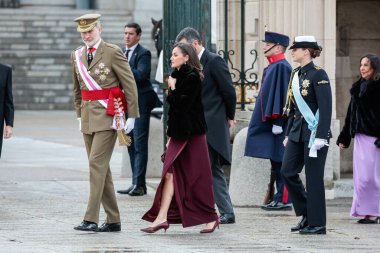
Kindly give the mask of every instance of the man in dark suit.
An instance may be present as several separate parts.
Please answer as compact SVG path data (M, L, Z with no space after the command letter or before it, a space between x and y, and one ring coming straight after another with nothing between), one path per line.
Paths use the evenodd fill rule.
M142 32L141 27L136 23L128 23L124 29L124 39L126 46L123 51L128 61L136 82L138 91L140 117L135 120L135 125L131 135L132 139L132 145L128 149L132 171L132 184L127 190L118 190L117 192L121 194L128 194L131 196L143 196L147 192L145 179L147 167L148 155L148 144L150 120L150 114L153 108L161 105L157 95L154 91L150 81L151 61L151 52L139 44Z
M12 70L10 67L0 64L0 127L1 135L5 138L10 138L13 133L14 109L12 91ZM0 158L1 154L2 144L3 138L1 136L0 140ZM3 126L5 121L5 127Z
M212 170L215 201L219 210L221 224L235 223L235 216L226 181L222 165L231 163L231 155L229 126L233 125L237 122L234 120L236 104L236 94L232 82L227 64L221 57L209 51L203 47L199 32L190 27L186 27L177 35L176 42L191 43L196 50L199 58L203 67L204 79L202 83L202 102L204 109L205 117L208 129L206 133L211 166Z

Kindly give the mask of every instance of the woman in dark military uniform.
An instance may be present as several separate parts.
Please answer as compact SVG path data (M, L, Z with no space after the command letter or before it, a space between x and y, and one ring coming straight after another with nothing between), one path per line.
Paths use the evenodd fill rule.
M324 170L326 158L328 150L328 143L331 136L330 126L332 110L332 100L331 89L329 79L325 71L313 63L312 59L319 56L322 49L317 43L314 36L298 36L291 47L293 61L298 62L301 66L293 70L289 86L287 98L286 109L289 119L284 142L285 150L281 172L283 176L290 195L292 199L295 212L297 216L302 216L302 219L297 226L291 228L292 232L297 231L301 234L326 234L326 213L324 179ZM306 190L300 178L299 174L302 170L305 165L306 183Z

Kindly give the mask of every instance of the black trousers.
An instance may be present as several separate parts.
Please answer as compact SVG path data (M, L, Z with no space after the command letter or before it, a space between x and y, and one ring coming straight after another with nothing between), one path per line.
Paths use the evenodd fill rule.
M220 214L234 214L233 206L230 197L228 186L221 161L222 159L219 153L212 148L211 145L208 145L208 148L211 166L212 172L213 182L214 198Z
M324 176L324 170L326 158L328 150L328 145L317 151L317 158L309 157L309 153L308 142L296 142L289 140L285 149L281 171L286 185L293 203L294 209L297 216L307 216L309 226L326 226L326 206L325 199ZM299 176L299 174L305 165L306 185L306 190Z

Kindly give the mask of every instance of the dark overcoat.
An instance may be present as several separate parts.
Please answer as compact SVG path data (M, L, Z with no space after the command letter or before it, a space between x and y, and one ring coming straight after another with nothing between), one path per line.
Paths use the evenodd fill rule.
M203 72L205 77L202 83L202 102L205 114L205 117L208 129L206 133L208 144L225 159L224 163L231 164L231 152L230 137L228 119L234 119L235 115L236 101L236 95L235 90L232 84L232 81L227 64L220 56L205 49L200 60L203 67Z
M12 70L10 67L0 64L0 135L0 156L1 158L1 153L3 137L4 123L5 121L5 125L13 127L14 117L14 109L12 91Z

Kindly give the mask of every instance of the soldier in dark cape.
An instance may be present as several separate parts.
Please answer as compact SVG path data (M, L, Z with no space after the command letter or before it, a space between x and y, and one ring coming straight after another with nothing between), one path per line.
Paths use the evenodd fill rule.
M245 156L270 159L271 165L271 173L275 175L275 179L277 192L270 200L261 207L266 210L290 210L292 209L284 182L280 173L284 151L283 141L285 136L283 130L286 125L286 119L282 117L283 113L283 108L285 104L288 85L292 69L290 65L285 58L284 52L289 44L289 37L285 35L272 32L265 32L265 37L263 49L269 63L269 65L264 69L261 87L256 102L254 111L249 126L245 150Z

